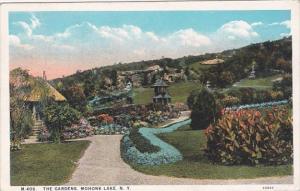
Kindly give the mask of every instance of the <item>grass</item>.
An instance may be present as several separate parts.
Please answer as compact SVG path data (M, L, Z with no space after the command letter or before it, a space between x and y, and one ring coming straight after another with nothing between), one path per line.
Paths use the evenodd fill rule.
M250 87L258 89L271 89L273 85L273 80L277 79L278 78L282 76L280 75L274 75L272 76L264 77L253 79L244 79L239 82L235 84L235 87Z
M252 178L273 176L277 176L292 175L292 165L266 166L260 165L255 167L242 165L238 166L228 166L212 164L204 155L203 149L205 148L206 142L206 138L203 131L199 130L190 130L186 127L180 131L176 131L171 133L163 134L159 135L162 139L171 144L180 150L183 155L184 159L181 161L171 164L162 165L156 166L151 166L133 165L131 164L134 169L146 174L157 175L162 175L185 178L208 179L229 179Z
M33 144L23 145L22 150L13 152L11 152L11 185L15 186L28 185L59 185L67 182L71 175L75 169L76 163L82 155L85 150L88 146L90 142L88 141L75 141L73 142L69 142L58 144Z
M178 102L186 102L186 100L191 91L198 88L199 86L200 85L194 82L181 82L179 83L175 83L168 87L168 91L169 93L172 97L172 101L173 103ZM153 88L148 87L146 88L143 87L139 88L135 88L134 91L134 97L133 97L135 105L136 104L144 104L151 103L152 101L152 96L154 95L154 91Z

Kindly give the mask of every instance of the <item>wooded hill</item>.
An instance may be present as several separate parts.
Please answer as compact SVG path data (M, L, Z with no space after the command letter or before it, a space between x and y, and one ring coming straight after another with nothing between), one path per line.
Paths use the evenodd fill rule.
M151 80L146 83L141 83L141 85L146 86L150 85L150 82L155 80L155 78L163 77L164 74L177 73L184 72L184 77L178 80L198 81L200 83L205 83L208 79L214 87L225 87L248 76L254 63L257 76L267 76L276 73L292 73L292 38L290 37L274 41L268 41L249 45L241 48L229 50L217 53L210 53L194 56L186 56L174 59L170 58L162 58L160 59L118 64L96 68L76 73L72 75L52 80L51 83L61 92L68 97L68 89L72 89L77 91L85 97L89 99L96 95L106 94L104 92L116 90L120 87L120 83L127 83L128 79L119 80L119 73L123 71L142 71L147 69L148 67L158 65L162 70L150 76ZM201 62L216 58L225 61L219 64L205 65ZM135 75L145 75L145 73L137 74ZM141 79L146 77L140 76Z

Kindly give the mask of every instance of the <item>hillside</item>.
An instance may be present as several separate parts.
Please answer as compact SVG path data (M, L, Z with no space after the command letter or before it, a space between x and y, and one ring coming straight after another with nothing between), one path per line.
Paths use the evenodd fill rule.
M80 95L85 99L89 100L95 96L104 95L110 92L123 89L129 80L133 83L134 88L145 87L149 87L158 78L162 77L170 84L185 81L192 81L201 83L205 83L208 79L214 87L225 87L234 83L248 76L252 66L254 64L257 77L263 77L273 75L280 73L291 73L292 69L292 65L291 61L292 55L291 37L273 41L269 41L253 44L237 49L228 50L217 53L212 53L194 56L187 56L175 59L166 58L128 63L120 63L115 65L95 68L74 74L66 77L53 80L51 82L57 89L65 95L71 88L80 89ZM211 60L223 61L215 64Z

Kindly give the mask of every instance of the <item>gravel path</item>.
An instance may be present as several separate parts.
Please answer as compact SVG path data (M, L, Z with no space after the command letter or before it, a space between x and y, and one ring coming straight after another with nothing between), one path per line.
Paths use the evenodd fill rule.
M85 152L84 156L79 160L79 164L67 185L171 185L175 185L220 184L292 184L293 180L292 176L249 179L227 180L196 179L177 178L171 177L146 175L134 170L121 159L120 154L120 141L123 135L97 135L92 137L86 138L86 140L90 140L91 144Z

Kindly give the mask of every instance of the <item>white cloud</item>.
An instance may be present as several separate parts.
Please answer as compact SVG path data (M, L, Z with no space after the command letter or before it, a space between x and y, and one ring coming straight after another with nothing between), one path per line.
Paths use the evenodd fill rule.
M225 35L225 37L230 38L235 37L235 39L238 38L246 38L257 37L258 35L258 33L254 31L251 25L244 21L240 20L238 21L232 21L225 24L218 29L218 33L221 34Z
M40 26L41 24L38 18L33 14L32 14L30 19L31 23L31 28L34 29Z
M258 22L251 23L251 26L256 27L254 26L259 26L263 25L263 22L260 21Z
M280 25L282 25L286 27L287 28L291 28L291 24L290 20L287 20L280 23Z
M268 25L273 26L279 25L280 26L284 26L289 29L291 28L291 21L289 20L284 20L286 21L278 22L274 22Z
M32 34L32 30L29 24L25 22L21 21L20 21L13 24L20 26L24 31L27 36L31 36Z
M67 27L64 31L51 35L37 34L34 30L42 24L37 17L32 17L29 24L23 21L18 22L23 29L26 35L19 35L18 39L12 37L11 44L16 44L24 48L28 45L23 44L19 41L26 42L30 42L30 47L34 47L34 52L28 53L29 56L39 57L44 60L47 59L68 61L71 63L82 63L94 67L98 65L106 65L118 62L127 62L131 61L153 59L163 57L179 57L189 55L195 55L210 52L215 52L231 48L235 48L246 45L253 42L258 39L259 35L253 28L253 25L260 25L255 23L250 24L244 21L233 21L226 23L222 26L214 33L210 35L205 35L192 28L182 29L168 34L162 35L156 33L152 31L146 31L137 26L131 25L123 25L118 27L104 26L97 26L92 23L84 22ZM27 47L28 51L31 48Z
M289 33L282 33L281 32L280 37L287 37L292 35L291 32Z
M170 35L168 39L171 42L169 43L175 42L173 43L179 42L181 46L186 47L199 47L204 46L211 45L211 40L206 36L201 34L190 28L188 29L180 30Z
M34 48L30 45L28 44L22 44L21 41L18 36L14 35L9 35L9 42L10 46L24 49L25 50L30 50Z

